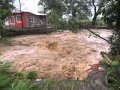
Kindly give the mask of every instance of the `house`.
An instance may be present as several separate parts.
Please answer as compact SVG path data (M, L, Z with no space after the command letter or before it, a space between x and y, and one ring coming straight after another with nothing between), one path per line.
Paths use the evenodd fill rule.
M12 27L26 28L29 27L37 27L46 26L46 14L43 14L37 15L30 12L13 12L11 16L8 18L9 26Z

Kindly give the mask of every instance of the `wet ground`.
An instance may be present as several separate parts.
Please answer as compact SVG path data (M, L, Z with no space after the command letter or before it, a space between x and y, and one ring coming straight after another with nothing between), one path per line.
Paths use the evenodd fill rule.
M6 45L0 44L0 55L1 53L0 60L2 61L6 61L13 62L13 69L19 72L30 71L32 70L37 71L38 74L40 78L49 77L57 79L78 79L82 80L86 78L87 77L89 72L87 71L90 67L91 69L91 65L98 64L101 59L102 61L102 57L100 56L100 52L102 51L107 52L109 48L109 46L107 42L97 37L89 32L85 30L84 30L77 34L67 31L65 32L53 33L49 35L28 35L10 38L11 43L10 45ZM101 36L107 39L111 35L111 31L109 30L101 29L97 30L92 30Z

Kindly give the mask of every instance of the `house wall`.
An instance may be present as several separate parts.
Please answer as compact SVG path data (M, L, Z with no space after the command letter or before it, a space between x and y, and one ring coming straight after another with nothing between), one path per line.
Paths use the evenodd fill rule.
M14 17L14 23L10 23L10 17L9 20L9 26L18 27L24 27L22 28L29 27L37 27L46 26L46 16L41 16L43 15L39 16L41 15L36 15L28 12L24 12L21 14L22 13L15 13L11 16ZM19 21L19 23L16 18L19 14L21 16L22 15L22 22ZM33 21L30 20L32 17Z
M46 24L46 20L45 22L46 18L45 16L43 16L45 17L36 15L29 13L27 13L26 18L26 26L29 27L36 27L45 26ZM30 21L31 17L33 20L33 22Z
M6 20L5 22L5 26L9 26L9 20Z
M26 13L21 13L23 14L17 13L12 15L14 18L14 22L16 23L10 23L10 18L9 21L9 26L18 27L26 27ZM22 14L22 21L20 22L18 22L16 18L19 14L21 16Z

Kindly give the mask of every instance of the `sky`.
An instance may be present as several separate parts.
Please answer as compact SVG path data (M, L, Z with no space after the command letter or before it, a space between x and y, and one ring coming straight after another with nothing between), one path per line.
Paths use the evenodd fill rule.
M38 12L38 5L39 0L21 0L22 7L22 11L28 11L36 14L40 14ZM20 0L15 0L14 4L17 9L20 10L19 1ZM44 9L42 8L43 7L39 8L39 10L40 10Z

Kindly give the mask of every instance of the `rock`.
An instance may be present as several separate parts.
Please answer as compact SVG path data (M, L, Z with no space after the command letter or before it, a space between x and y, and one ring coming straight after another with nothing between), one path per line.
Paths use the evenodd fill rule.
M37 82L41 81L43 79L36 79Z

